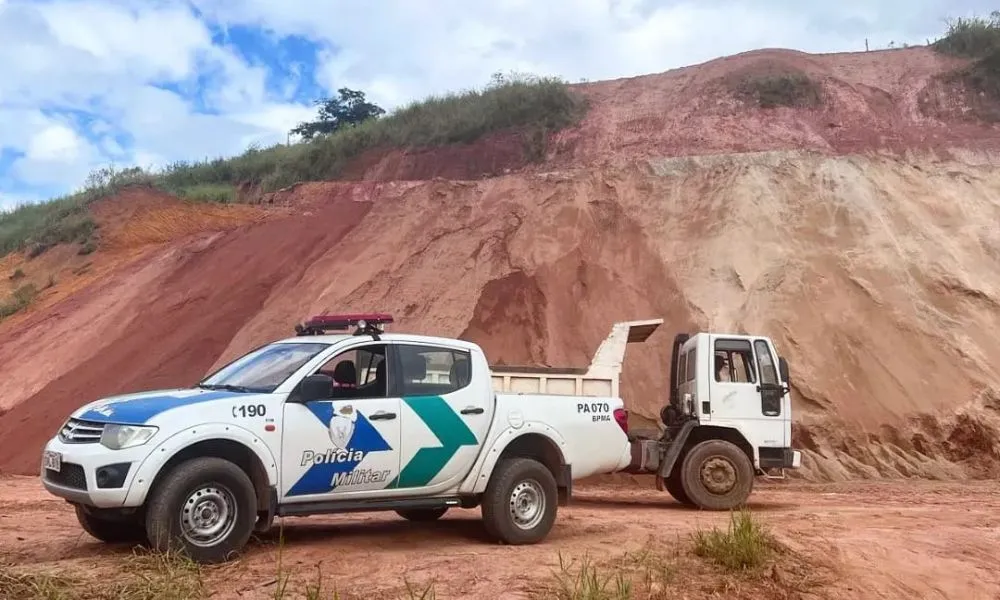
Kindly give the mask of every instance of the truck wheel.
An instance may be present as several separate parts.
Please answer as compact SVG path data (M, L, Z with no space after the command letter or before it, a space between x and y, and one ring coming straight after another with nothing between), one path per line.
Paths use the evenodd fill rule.
M672 473L665 481L665 485L668 492L675 500L684 505L690 506L694 505L684 488L683 481L681 475L681 469L675 467Z
M202 457L183 462L166 474L151 493L146 516L146 527L151 545L157 550L163 552L173 548L181 550L194 560L201 563L217 563L228 559L247 543L257 520L257 500L253 484L245 472L232 462L217 457Z
M699 443L692 448L684 459L681 474L684 490L693 504L703 509L716 510L728 510L743 504L751 493L754 477L753 466L744 452L734 444L721 440L710 440Z
M406 509L396 510L397 514L403 518L411 521L424 522L435 521L442 517L447 511L449 507L442 507L431 509Z
M484 526L490 537L511 545L532 544L544 539L553 526L557 510L557 485L551 472L538 461L527 458L503 459L498 463L486 488L482 501L482 511Z
M143 521L136 519L114 519L100 518L90 513L82 506L76 504L75 509L77 518L82 528L90 535L103 542L112 544L121 543L146 543L147 539Z

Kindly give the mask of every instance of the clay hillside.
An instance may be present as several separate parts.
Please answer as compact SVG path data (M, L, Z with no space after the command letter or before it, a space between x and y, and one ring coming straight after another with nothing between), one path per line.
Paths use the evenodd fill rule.
M253 151L231 159L175 166L161 173L105 172L77 195L0 218L0 268L1 470L36 474L40 449L71 410L97 397L123 391L192 384L207 371L257 344L290 334L296 320L315 312L385 310L399 318L394 330L458 336L481 343L494 362L584 366L615 320L664 317L667 326L627 355L623 394L637 426L651 426L665 397L670 342L675 332L706 328L772 335L791 363L796 421L793 443L807 452L800 476L818 480L879 477L965 478L1000 475L1000 158L1000 61L992 50L950 36L931 46L835 55L764 49L654 75L569 86L550 80L501 82L483 93L433 100L320 141Z

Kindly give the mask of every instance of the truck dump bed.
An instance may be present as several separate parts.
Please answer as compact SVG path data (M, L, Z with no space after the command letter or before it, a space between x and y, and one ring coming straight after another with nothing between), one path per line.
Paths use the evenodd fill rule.
M662 319L614 323L609 335L599 347L588 368L568 368L527 366L491 365L491 377L494 391L500 393L569 395L603 397L619 397L620 375L627 344L635 342L643 342L663 323Z

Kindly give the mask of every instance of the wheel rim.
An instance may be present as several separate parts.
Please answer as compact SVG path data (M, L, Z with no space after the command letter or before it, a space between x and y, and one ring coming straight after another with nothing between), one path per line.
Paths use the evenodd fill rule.
M229 535L235 526L237 514L237 508L234 496L225 486L212 484L199 487L189 495L181 506L180 521L183 538L192 544L201 547L213 546Z
M700 472L700 479L703 486L711 493L721 495L725 494L732 490L737 484L737 470L735 465L725 457L716 456L708 459L703 463Z
M513 522L518 528L527 530L536 526L543 519L546 503L544 493L539 483L534 480L526 480L518 483L511 492L509 504L510 512Z

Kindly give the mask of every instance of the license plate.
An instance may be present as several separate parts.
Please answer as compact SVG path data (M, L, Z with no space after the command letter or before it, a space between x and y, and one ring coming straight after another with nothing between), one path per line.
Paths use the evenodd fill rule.
M44 451L42 458L43 467L50 470L58 472L61 470L61 461L62 457L61 453L49 451Z

